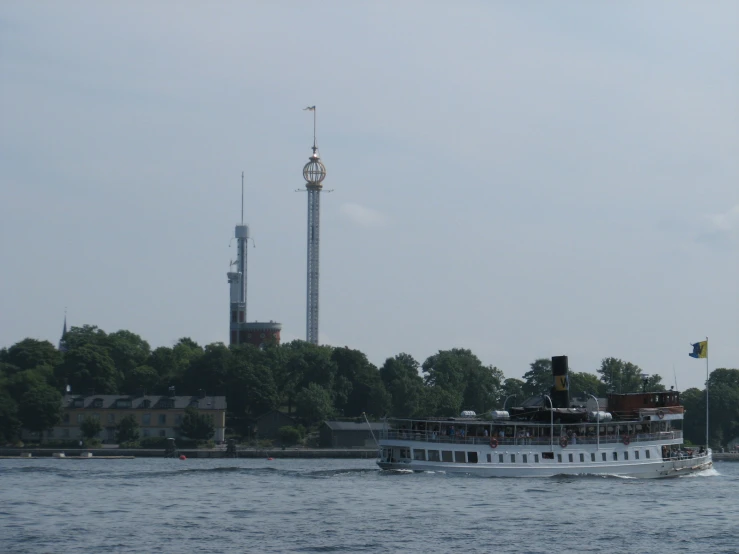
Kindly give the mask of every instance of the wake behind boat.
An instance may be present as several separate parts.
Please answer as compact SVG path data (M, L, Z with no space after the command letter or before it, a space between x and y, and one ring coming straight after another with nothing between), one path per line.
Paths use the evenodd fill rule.
M508 411L493 411L484 419L471 412L463 412L459 418L388 419L379 441L378 465L384 470L403 470L460 472L493 477L548 477L558 475L611 475L644 478L672 477L702 471L712 467L712 451L706 447L688 448L684 447L682 426L684 410L679 401L679 391L666 391L607 395L607 411L602 410L596 397L594 410L586 407L570 407L567 356L552 357L554 384L551 394L532 399Z

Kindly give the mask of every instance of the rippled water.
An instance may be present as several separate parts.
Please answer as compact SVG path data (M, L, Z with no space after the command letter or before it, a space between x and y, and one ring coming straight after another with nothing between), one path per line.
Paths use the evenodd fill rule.
M208 459L183 461L164 459L106 460L0 460L0 553L86 552L442 552L515 552L519 553L570 552L739 552L739 463L717 463L715 469L699 475L667 480L568 477L531 479L496 479L438 473L391 473L379 471L371 460L254 460Z

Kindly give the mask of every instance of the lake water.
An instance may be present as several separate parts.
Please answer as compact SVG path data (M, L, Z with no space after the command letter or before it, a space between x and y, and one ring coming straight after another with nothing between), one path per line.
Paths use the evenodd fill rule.
M291 460L201 459L71 460L41 459L33 460L0 460L0 553L144 552L209 553L236 552L496 552L541 553L562 552L739 553L739 463L717 463L714 469L698 475L666 480L570 477L531 479L498 479L438 473L391 473L379 471L371 460Z

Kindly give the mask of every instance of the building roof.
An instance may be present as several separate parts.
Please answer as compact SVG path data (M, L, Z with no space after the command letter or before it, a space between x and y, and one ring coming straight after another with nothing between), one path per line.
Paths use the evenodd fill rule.
M334 431L368 431L372 428L372 431L380 431L384 429L384 423L380 422L369 422L369 426L367 422L362 422L330 421L324 421L324 424Z
M184 409L191 406L203 410L226 410L226 396L208 396L200 397L199 395L185 396L145 395L94 395L86 396L67 394L62 399L62 408L73 408L76 400L82 400L82 408L89 409ZM130 407L120 405L127 401L131 402ZM96 404L96 400L101 401ZM170 405L169 400L173 401Z

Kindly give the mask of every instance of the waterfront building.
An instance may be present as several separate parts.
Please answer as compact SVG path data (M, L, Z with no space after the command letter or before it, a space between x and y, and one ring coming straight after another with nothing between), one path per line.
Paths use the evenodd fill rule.
M95 395L85 396L66 394L62 400L62 420L55 426L42 434L43 436L24 429L21 436L25 440L57 441L82 439L80 424L88 417L99 420L103 429L97 437L105 443L116 443L116 427L125 416L133 415L140 427L140 439L154 437L179 439L183 437L179 430L187 408L195 408L199 414L206 414L214 424L214 434L212 438L215 442L223 442L225 438L226 396L209 396L201 393L195 396L139 395Z

